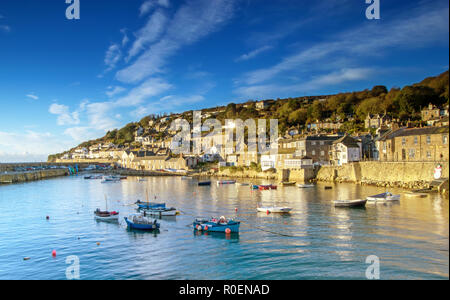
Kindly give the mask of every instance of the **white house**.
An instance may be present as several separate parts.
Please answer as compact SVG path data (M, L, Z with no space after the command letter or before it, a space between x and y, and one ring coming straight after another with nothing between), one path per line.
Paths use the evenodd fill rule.
M341 165L346 164L352 162L356 162L361 160L361 143L349 136L345 134L345 136L333 142L331 149L331 158L332 164L337 165Z
M284 168L287 169L299 169L311 167L313 166L313 159L305 156L306 157L299 158L295 158L285 159L284 162Z
M264 154L262 155L261 156L261 170L264 171L268 170L269 169L276 168L277 155L273 154Z

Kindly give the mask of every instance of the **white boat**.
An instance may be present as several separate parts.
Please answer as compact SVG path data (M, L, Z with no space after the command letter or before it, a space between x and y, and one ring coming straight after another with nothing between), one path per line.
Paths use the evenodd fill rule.
M335 207L364 207L366 204L367 200L365 199L360 199L356 200L337 200L333 201Z
M370 202L384 202L395 201L399 201L401 195L393 195L392 193L388 192L384 193L383 193L367 197L366 199Z
M176 216L178 213L176 209L176 208L171 207L173 208L159 208L145 209L143 210L145 215L162 216Z
M119 212L113 211L108 211L107 198L105 194L106 209L105 211L101 211L98 207L94 212L95 218L96 220L105 221L118 221L119 217Z
M184 180L189 180L194 179L192 177L188 176L182 176L181 179Z
M297 184L297 187L302 188L312 188L316 186L313 184Z
M103 180L101 181L102 183L111 182L118 182L122 180L118 177L112 176L105 176Z
M273 213L288 213L293 210L291 209L293 208L285 207L259 207L257 208L258 212Z
M247 183L238 183L238 186L248 186L251 184Z
M96 220L107 221L118 221L119 217L119 213L117 212L94 212L95 214L95 218Z

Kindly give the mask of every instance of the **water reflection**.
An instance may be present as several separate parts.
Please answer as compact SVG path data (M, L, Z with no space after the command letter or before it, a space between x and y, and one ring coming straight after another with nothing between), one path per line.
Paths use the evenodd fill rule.
M198 186L197 181L170 177L150 177L144 182L132 177L117 183L105 184L92 180L84 180L80 177L68 177L0 187L0 279L29 278L30 274L37 279L65 279L65 260L49 261L51 249L56 249L61 256L74 254L79 255L84 267L82 274L85 279L135 278L140 279L259 279L348 278L363 279L366 266L364 259L369 255L377 255L382 263L382 279L401 278L427 279L432 278L448 278L449 206L447 199L433 193L426 198L402 198L399 203L367 205L366 209L336 209L331 202L337 199L356 199L384 192L384 188L336 183L330 191L324 188L330 184L319 183L315 188L280 187L276 190L254 191L247 186L230 185L216 186L214 178L211 186ZM177 208L181 216L160 218L161 228L159 232L128 231L122 217L136 211L136 199L145 200L148 189L150 200L156 194L158 201ZM220 233L198 233L193 230L192 223L195 217L223 216L236 218L241 221L240 234L228 236ZM120 224L97 222L93 216L94 209L105 206L104 195L108 197L108 209L120 212ZM292 206L293 211L286 215L257 213L256 206L261 205ZM274 183L267 180L251 180L256 184ZM400 189L391 189L393 193L405 193ZM32 257L27 263L19 258Z

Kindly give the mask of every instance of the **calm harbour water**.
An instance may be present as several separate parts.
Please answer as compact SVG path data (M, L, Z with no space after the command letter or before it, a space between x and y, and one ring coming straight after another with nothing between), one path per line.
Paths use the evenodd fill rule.
M199 187L196 180L167 177L150 177L145 183L131 177L121 182L103 184L98 180L84 180L81 175L21 184L0 186L0 279L65 279L67 255L76 255L80 258L80 279L365 279L366 257L373 254L380 258L380 279L449 279L449 200L435 194L421 200L403 197L399 204L381 205L367 205L366 209L337 209L330 202L335 199L355 199L382 192L382 188L344 184L334 185L332 190L325 190L323 183L312 189L300 189L296 187L281 187L273 191L252 191L248 188L234 185L216 186L214 178L212 187ZM155 195L169 206L175 206L183 213L179 216L161 220L161 231L157 234L127 230L122 216L135 211L134 202L138 199L144 200L147 188L151 198ZM242 222L240 234L228 236L221 234L198 234L193 232L191 224L195 216L222 216L237 217ZM120 211L121 219L119 224L94 221L93 212L97 207L105 208L104 194L108 195L108 209ZM269 205L276 204L295 207L290 215L266 215L255 210L258 203ZM56 259L51 257L52 249L57 251ZM257 183L270 183L266 181L253 181ZM401 193L406 191L392 190Z

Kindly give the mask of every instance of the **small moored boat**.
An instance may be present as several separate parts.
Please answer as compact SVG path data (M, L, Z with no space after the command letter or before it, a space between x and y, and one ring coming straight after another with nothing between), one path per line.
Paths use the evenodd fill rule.
M335 207L364 207L366 204L367 200L365 199L360 199L356 200L337 200L333 201Z
M248 186L251 184L247 183L238 183L238 186Z
M106 209L105 211L101 211L98 207L94 212L95 218L96 220L107 221L118 221L119 217L119 212L113 211L112 212L108 211L108 203L106 195L104 195L105 199Z
M200 181L199 183L198 181L198 186L210 186L211 185L211 181Z
M400 195L393 195L392 193L388 192L384 193L383 193L367 197L366 199L370 202L380 202L395 201L399 201L400 199Z
M142 214L130 214L129 216L124 218L127 224L128 228L132 229L145 230L151 231L156 230L160 228L160 224L157 221Z
M166 204L164 203L146 202L143 202L139 200L134 204L137 204L140 209L164 209L166 208Z
M107 221L118 221L119 217L119 212L113 211L112 212L106 211L101 211L100 209L96 209L98 210L94 211L95 217L96 220Z
M95 179L101 179L104 177L101 175L91 175L87 176L84 176L84 179L88 180Z
M217 181L217 185L223 185L234 184L237 182L233 180L219 180L221 181Z
M121 179L117 177L111 176L105 176L102 181L102 183L113 182L119 182Z
M275 206L271 207L258 207L257 210L258 212L273 213L288 213L292 211L292 208L288 207L280 207Z
M201 231L219 232L230 233L239 233L240 222L232 220L233 219L228 219L223 216L219 218L203 219L197 218L193 223L194 230Z
M293 186L297 183L295 182L281 182L281 185L284 186Z
M313 184L297 184L297 187L302 188L312 188L316 186Z
M188 176L182 176L181 179L184 180L189 180L193 178L189 176Z
M178 213L178 211L173 207L169 208L155 208L145 209L145 213L150 215L162 217L163 216L176 216Z

